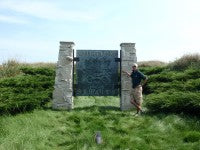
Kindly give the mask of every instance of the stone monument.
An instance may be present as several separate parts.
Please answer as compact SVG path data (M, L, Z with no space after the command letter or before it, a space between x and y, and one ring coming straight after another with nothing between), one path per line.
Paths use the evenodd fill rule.
M135 45L135 43L122 43L120 44L121 48L121 70L129 72L131 72L133 63L136 63L137 61ZM130 91L132 83L130 78L125 74L121 72L121 92L120 105L120 109L123 110L128 110L132 108L133 106L130 102Z
M54 89L53 96L53 109L61 109L68 110L73 109L73 77L74 63L73 59L74 59L73 53L73 49L74 43L72 42L67 42L61 41L60 43L60 47L58 59L56 69L56 73ZM132 64L137 62L136 54L135 43L121 43L121 61L121 67L121 77L120 82L121 80L120 97L120 109L123 110L128 110L132 108L133 106L130 102L130 98L131 80L130 78L125 75L127 74L122 73L122 70L125 71L131 72L132 68Z
M53 109L61 109L68 110L73 108L73 67L73 49L74 43L72 42L65 42L61 41L60 43L60 47L57 65L56 68L56 74L54 90L53 95Z

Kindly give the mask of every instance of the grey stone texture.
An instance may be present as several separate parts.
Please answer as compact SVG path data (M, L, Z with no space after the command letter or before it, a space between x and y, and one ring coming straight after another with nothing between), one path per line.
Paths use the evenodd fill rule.
M73 108L73 49L74 43L72 42L67 42L61 41L60 44L59 54L57 63L56 72L55 82L53 94L53 109L66 110L74 109ZM119 46L121 46L121 70L129 72L131 72L133 63L136 63L137 61L135 45L135 43L123 43ZM130 102L130 98L131 80L125 73L121 72L121 88L120 109L123 110L128 110L132 108L133 108L133 106Z
M53 95L53 109L61 109L66 110L73 109L73 87L72 83L73 85L72 79L73 81L73 49L74 43L72 42L67 42L61 41L60 44L59 54L56 69L56 75L54 88Z
M131 72L133 63L136 63L137 61L135 45L135 43L122 43L120 44L121 48L121 71L126 71L130 73ZM121 92L120 105L120 109L123 110L128 110L132 108L133 108L133 106L130 102L130 91L132 83L131 82L131 78L128 77L125 73L121 72Z

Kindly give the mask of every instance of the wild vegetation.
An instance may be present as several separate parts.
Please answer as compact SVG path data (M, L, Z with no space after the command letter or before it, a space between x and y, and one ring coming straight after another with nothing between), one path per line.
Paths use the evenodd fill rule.
M48 68L55 69L56 64L54 63L41 63L43 62L39 63L23 63L13 59L9 60L6 62L2 62L4 63L0 64L0 79L3 78L11 77L16 76L20 74L24 74L23 73L21 70L22 67L26 67L39 68L44 68L44 67Z
M141 150L158 149L165 149L198 150L200 142L200 122L198 118L181 115L170 114L166 115L162 113L156 114L151 114L147 113L142 116L134 116L134 110L128 111L120 111L119 106L119 97L75 97L75 108L70 111L54 111L49 108L43 109L35 109L34 111L23 114L19 114L15 116L0 116L0 149L3 150L42 149L51 150L57 149L62 150L71 149L69 150L80 149L90 150L97 149L128 149L133 150L137 149ZM95 139L95 133L100 130L103 140L102 144L96 144Z
M141 71L148 75L149 78L148 83L144 89L144 93L147 95L145 100L146 102L146 106L149 110L154 112L177 113L185 113L200 116L200 71L199 67L200 61L200 55L196 54L194 55L185 55L179 59L171 63L166 66L149 67L145 67L141 68Z
M11 113L11 114L15 114L20 112L29 111L39 107L43 107L47 102L49 102L52 96L52 92L54 83L55 75L55 69L52 67L32 67L29 65L21 65L21 67L19 63L13 61L9 61L5 66L3 63L2 72L1 71L2 76L0 80L0 114Z
M182 57L171 63L158 66L144 65L140 67L141 71L148 76L149 80L144 89L144 104L146 108L146 112L141 116L137 117L133 115L135 110L125 111L120 111L119 106L119 97L75 97L74 101L75 105L74 109L70 111L55 111L51 109L51 103L55 74L55 64L23 64L16 61L8 61L0 66L0 149L4 150L11 149L49 149L128 149L184 149L182 150L194 149L198 150L200 143L200 123L199 119L200 115L200 83L199 54ZM99 145L95 143L95 134L98 130L102 133L103 143ZM181 66L180 62L184 63L183 67L177 69L177 66Z
M150 67L155 66L153 67L158 66L160 67L161 66L165 66L168 64L166 62L158 61L155 60L151 61L142 61L138 62L138 66L141 67Z

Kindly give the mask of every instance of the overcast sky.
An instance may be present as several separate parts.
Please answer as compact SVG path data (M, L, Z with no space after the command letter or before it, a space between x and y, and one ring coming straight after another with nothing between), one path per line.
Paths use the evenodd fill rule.
M59 41L73 41L75 44L75 49L120 49L120 43L127 42L131 42L136 43L138 61L157 60L168 62L180 57L184 54L200 52L200 0L72 0L0 0L0 63L12 58L20 61L33 62L56 62L58 58L59 46Z

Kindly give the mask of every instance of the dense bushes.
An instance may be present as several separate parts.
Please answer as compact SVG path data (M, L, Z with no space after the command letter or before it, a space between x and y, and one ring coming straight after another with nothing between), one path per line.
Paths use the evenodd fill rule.
M169 82L160 82L154 78L156 80L153 80L149 79L149 81L147 85L144 89L144 94L158 93L157 94L164 92L168 90L173 91L171 90L176 91L183 91L188 92L186 91L195 92L199 92L200 90L200 78L196 79L190 79L190 78L187 80L183 81L173 80Z
M22 67L21 70L23 74L13 77L0 79L0 113L14 113L31 110L42 106L50 100L52 96L53 85L54 83L55 73L54 69L42 67L37 68L29 67Z
M148 76L148 81L146 87L144 87L145 100L148 110L156 112L160 112L191 113L196 115L200 115L200 70L199 66L200 62L199 55L195 56L194 55L190 56L184 56L178 60L172 63L167 66L165 65L152 67L147 65L144 67L140 67L140 69L144 74ZM41 66L20 65L19 63L12 61L0 66L0 113L15 113L23 111L31 110L35 108L40 107L44 105L51 99L52 95L53 88L55 75L55 64L48 64L49 66L42 64L42 68Z
M21 69L23 73L31 75L41 75L50 76L54 76L55 74L55 70L47 67L40 67L36 68L28 67L22 67Z
M184 142L196 142L200 141L200 132L194 131L189 131L191 132L187 132L184 137Z
M146 75L151 75L160 73L166 69L166 67L163 67L158 66L154 67L140 67L140 71L141 71Z
M181 113L181 112L200 115L200 93L188 92L166 91L168 92L165 92L157 94L152 94L148 96L147 96L146 100L147 100L146 106L152 111L171 112Z
M191 56L183 56L180 60L176 60L173 65L173 67L169 65L168 67L154 67L142 68L144 73L148 76L148 83L144 89L144 94L146 94L146 104L147 108L151 111L158 112L163 112L188 113L198 115L200 116L200 70L198 65L200 61L196 61L198 57L193 56L191 59ZM179 64L181 68L176 68Z

